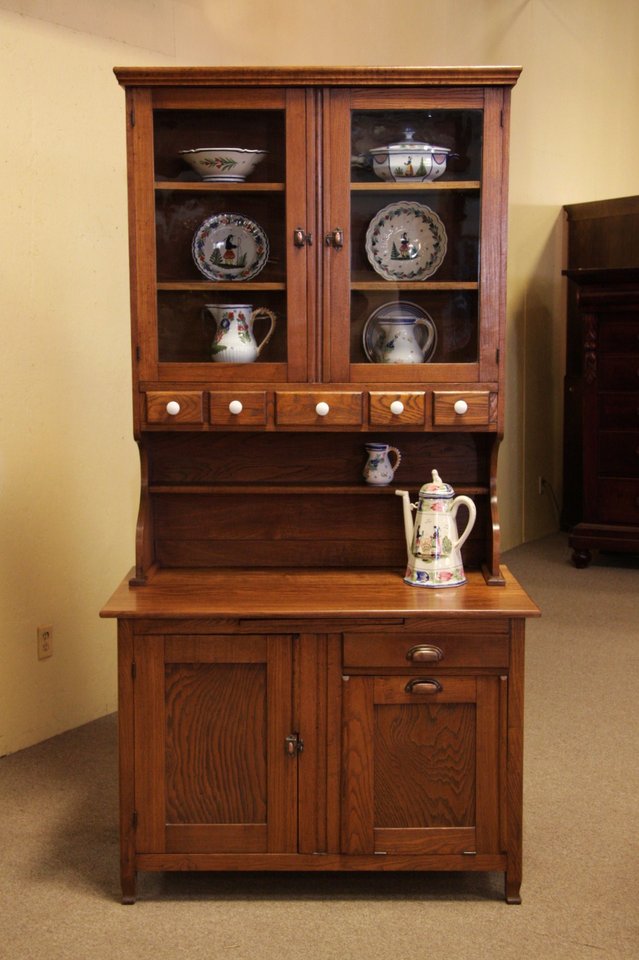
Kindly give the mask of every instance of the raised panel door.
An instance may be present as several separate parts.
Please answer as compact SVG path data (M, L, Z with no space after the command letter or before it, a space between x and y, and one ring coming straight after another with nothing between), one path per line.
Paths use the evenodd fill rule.
M292 658L290 637L202 637L144 636L136 638L135 719L135 746L137 830L136 846L140 852L207 852L230 853L287 852L297 849L297 804L296 763L285 752L286 737L291 733L292 712L291 697Z

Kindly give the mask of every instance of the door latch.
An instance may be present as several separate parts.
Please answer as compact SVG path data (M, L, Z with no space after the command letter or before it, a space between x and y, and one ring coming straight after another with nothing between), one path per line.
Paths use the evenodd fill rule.
M303 740L298 733L292 733L285 738L285 747L287 755L294 757L297 753L301 753L304 748L304 744Z

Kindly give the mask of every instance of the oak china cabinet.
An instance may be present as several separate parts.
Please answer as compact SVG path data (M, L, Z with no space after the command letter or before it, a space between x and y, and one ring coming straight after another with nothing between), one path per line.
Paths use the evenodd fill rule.
M496 468L503 418L508 102L519 68L121 68L115 72L126 93L129 171L134 426L142 470L136 565L101 612L119 621L122 900L133 903L138 870L500 871L509 902L519 902L521 862L524 619L539 612L500 561ZM467 583L446 589L404 584L406 544L398 487L415 497L434 469L477 506L477 521L463 549ZM364 481L365 442L392 444L402 455L393 484L375 485Z

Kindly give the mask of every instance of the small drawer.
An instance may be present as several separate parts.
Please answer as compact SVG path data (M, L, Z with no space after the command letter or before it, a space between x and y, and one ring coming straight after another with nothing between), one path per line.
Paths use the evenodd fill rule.
M362 424L362 393L347 391L313 391L309 392L295 391L279 391L275 393L276 407L276 424L288 426L324 426L339 425L358 426Z
M371 425L390 426L416 426L423 427L425 414L425 399L424 392L372 392L369 394L370 400L370 410L369 419Z
M266 424L266 391L246 391L238 390L227 392L210 392L210 419L212 424L228 426L261 425Z
M433 423L437 426L449 426L488 425L496 420L496 409L493 415L491 408L491 395L489 391L457 391L453 392L441 391L435 391L433 395Z
M345 634L343 640L343 654L344 668L360 668L401 670L426 668L430 671L455 667L508 667L509 635L502 633L492 635L488 633L474 636L455 636L444 633L425 636L421 634L394 636L382 635Z
M145 396L146 404L146 421L151 424L200 424L204 423L203 406L203 391L148 391Z

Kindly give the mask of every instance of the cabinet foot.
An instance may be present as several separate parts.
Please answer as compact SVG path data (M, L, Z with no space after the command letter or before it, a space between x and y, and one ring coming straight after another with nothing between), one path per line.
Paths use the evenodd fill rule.
M520 893L521 878L512 879L507 873L505 876L505 902L512 905L520 905L522 901Z
M582 569L587 567L591 561L592 556L590 550L586 548L582 549L574 548L573 550L572 559L574 566L579 569Z
M121 888L122 892L121 903L124 905L131 905L135 903L136 899L136 872L132 874L122 875L121 880Z

